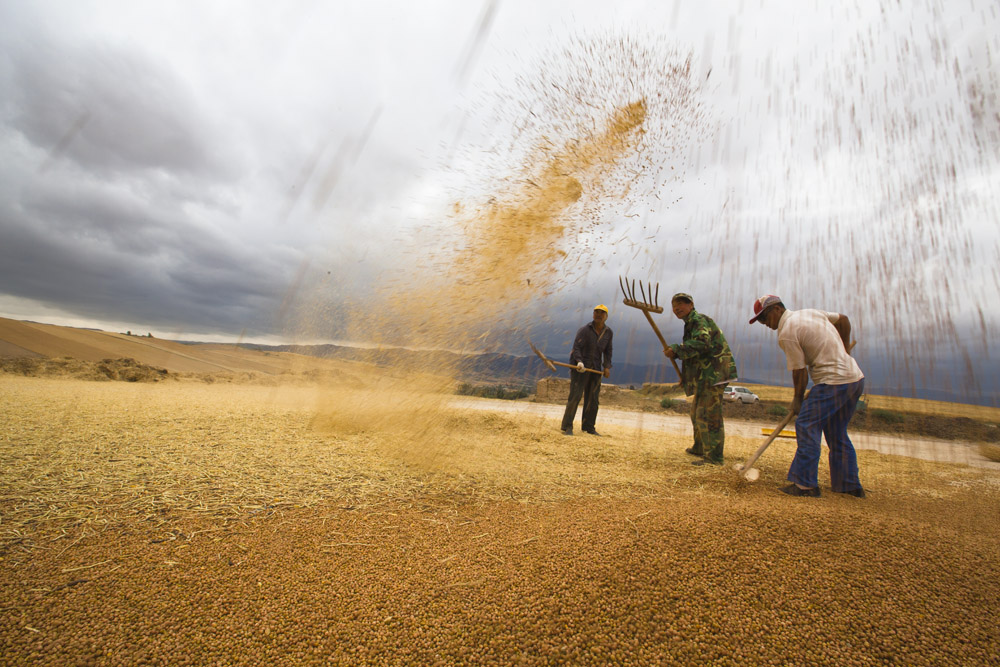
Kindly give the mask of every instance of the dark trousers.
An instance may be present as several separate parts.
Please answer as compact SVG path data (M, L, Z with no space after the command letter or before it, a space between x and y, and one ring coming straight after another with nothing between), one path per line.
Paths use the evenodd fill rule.
M562 430L572 429L573 423L580 400L583 399L582 430L587 431L595 430L595 426L598 409L602 375L595 373L570 370L571 380L569 396L561 426Z

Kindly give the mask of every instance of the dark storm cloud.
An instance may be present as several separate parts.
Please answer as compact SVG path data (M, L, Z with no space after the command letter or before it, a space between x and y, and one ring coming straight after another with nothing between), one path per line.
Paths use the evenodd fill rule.
M215 124L183 81L167 66L134 51L128 51L104 44L66 45L43 44L15 53L3 84L8 101L4 115L8 127L24 136L25 140L58 158L69 160L86 169L107 174L140 169L159 169L200 174L219 174L225 167L213 150L211 126Z
M252 202L239 195L247 169L236 160L235 141L170 64L108 42L51 39L38 23L23 18L20 36L5 32L0 69L1 146L6 158L0 169L0 282L3 293L60 307L70 312L99 319L131 320L162 328L212 331L267 330L302 254L277 244L259 245L268 240L240 225L240 217L260 214Z
M135 226L135 233L108 233L109 225L86 225L86 209L77 210L70 222L47 211L45 217L33 217L33 211L4 206L0 211L0 281L7 293L58 305L72 311L102 318L113 312L120 319L144 322L151 326L195 328L223 331L248 327L263 331L270 325L269 318L277 310L295 255L286 250L263 256L242 243L177 220ZM117 222L127 227L126 217Z
M161 170L149 175L141 171L100 180L70 164L61 164L44 173L19 177L9 168L0 170L0 187L5 196L0 211L0 283L8 294L55 304L71 311L168 327L181 326L217 330L250 327L264 330L272 313L278 309L283 286L300 258L297 252L275 245L263 253L253 245L256 238L240 235L224 223L240 212L234 205L210 189L202 191Z
M333 44L325 30L309 31L280 54L252 43L271 44L284 28L264 22L262 8L227 21L223 31L190 23L217 19L211 8L167 10L80 4L65 10L42 4L0 6L0 152L0 295L32 300L100 321L136 321L190 330L235 332L249 326L267 334L282 330L274 322L288 314L290 301L325 280L343 297L362 278L378 275L391 260L383 255L405 206L397 198L412 191L425 158L414 158L411 139L439 121L436 109L430 116L398 95L414 86L423 95L449 93L447 82L438 88L397 75L398 67L374 77L370 68L392 31L362 11L353 20L370 31L370 39L344 37ZM451 48L438 50L451 63ZM357 62L341 66L349 53Z
M212 207L197 199L173 198L157 191L153 181L122 177L113 182L102 182L56 169L39 178L3 185L6 196L0 207L0 283L8 294L58 305L72 312L144 322L151 326L195 328L210 330L267 329L271 315L278 309L284 287L301 256L297 252L275 244L264 253L254 246L255 239L235 234L215 222L214 218L228 218L230 211Z
M146 256L154 255L176 233L171 228L170 213L151 207L127 186L120 184L97 184L78 179L55 178L31 184L23 189L19 203L25 220L33 221L33 226L46 228L52 233L71 239L87 239L104 244L118 252L126 252Z

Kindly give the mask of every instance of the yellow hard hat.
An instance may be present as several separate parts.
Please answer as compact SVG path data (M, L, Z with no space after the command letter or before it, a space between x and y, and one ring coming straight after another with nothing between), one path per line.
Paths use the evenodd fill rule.
M602 304L598 304L600 305L595 306L594 310L601 310L607 313L609 312L608 307Z

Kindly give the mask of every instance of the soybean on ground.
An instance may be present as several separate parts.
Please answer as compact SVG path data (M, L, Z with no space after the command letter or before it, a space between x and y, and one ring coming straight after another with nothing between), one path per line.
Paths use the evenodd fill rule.
M996 664L1000 655L1000 564L996 510L1000 496L997 472L859 452L870 497L860 500L830 493L825 463L820 469L822 499L791 498L776 492L787 463L787 448L775 451L756 484L740 483L731 470L691 468L683 451L687 436L607 428L607 438L562 437L553 422L453 411L431 395L411 407L422 437L407 444L404 415L366 427L331 417L343 395L317 384L106 383L0 376L0 434L0 662L11 664L555 664L788 664ZM393 379L359 377L350 394L378 400ZM734 438L727 444L730 458L746 457L759 442Z

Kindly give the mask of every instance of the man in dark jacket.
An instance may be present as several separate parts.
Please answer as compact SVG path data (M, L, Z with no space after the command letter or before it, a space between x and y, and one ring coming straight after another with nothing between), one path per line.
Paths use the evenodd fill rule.
M592 435L599 435L595 428L602 377L609 378L612 365L612 345L613 331L605 325L608 316L608 308L603 304L595 307L593 314L593 321L580 328L576 334L569 362L577 365L577 370L571 370L571 380L570 391L561 427L565 435L573 435L573 423L581 396L583 400L582 431ZM589 372L584 369L602 371L602 373Z
M722 397L726 384L737 379L737 371L734 359L724 335L713 320L695 310L692 297L684 293L678 293L672 297L671 307L676 317L684 321L683 342L671 345L664 351L667 358L678 358L683 361L682 380L686 395L693 396L691 414L694 433L694 445L685 451L700 458L693 465L708 463L722 465L724 456L724 427L722 409Z

